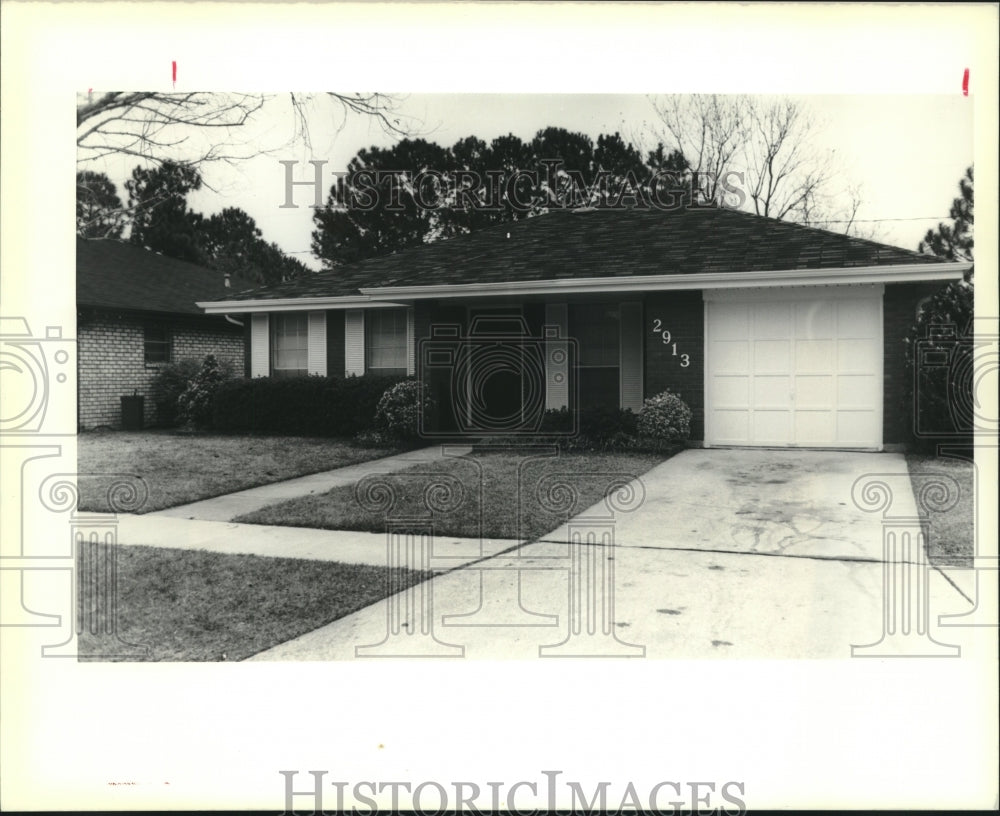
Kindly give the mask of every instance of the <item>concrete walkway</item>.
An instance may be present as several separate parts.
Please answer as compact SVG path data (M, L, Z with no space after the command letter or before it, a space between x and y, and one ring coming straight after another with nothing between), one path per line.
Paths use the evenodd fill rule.
M335 487L352 484L371 474L394 472L419 464L429 464L445 458L444 450L451 456L465 455L472 449L466 446L445 446L437 445L341 468L266 485L145 514L148 518L174 518L224 522L282 501L328 491Z
M260 525L166 517L158 514L133 515L119 514L118 519L118 539L120 543L190 550L207 550L228 554L247 554L268 557L292 558L383 566L387 565L387 541L385 533L373 533ZM441 536L434 540L434 557L441 563L457 567L516 547L521 541L500 539L480 539Z
M850 658L853 646L879 645L863 653L875 657L899 656L924 649L928 655L957 656L957 645L975 636L976 630L937 627L937 616L967 613L973 606L964 593L936 569L928 571L930 637L912 620L911 637L886 637L885 615L900 612L883 595L883 518L854 504L851 488L857 478L876 473L896 485L894 514L916 515L902 455L842 452L691 449L650 470L631 491L642 499L635 506L612 512L603 501L539 541L448 573L255 656L251 660L334 660L376 657L460 657L483 659L596 656L677 659L745 658L749 659ZM610 530L614 546L595 544Z

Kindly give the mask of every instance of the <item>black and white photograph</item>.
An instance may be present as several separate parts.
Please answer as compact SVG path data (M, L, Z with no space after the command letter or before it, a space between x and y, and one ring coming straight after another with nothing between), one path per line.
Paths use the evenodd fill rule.
M942 6L826 11L791 20L779 7L718 5L735 16L717 28L687 6L584 4L561 50L528 58L566 24L554 7L529 12L526 4L332 4L288 11L250 4L226 47L224 4L190 4L205 18L187 34L177 6L69 5L66 19L46 29L34 4L10 3L15 29L42 48L13 53L5 30L3 288L1 351L5 810L255 808L288 812L509 811L728 812L760 808L985 808L997 806L997 385L1000 315L996 299L997 142L995 6L966 7L948 24ZM918 83L916 50L938 27L968 35L967 57L930 50L936 80ZM740 39L770 16L790 28L766 43L788 49L784 68ZM694 29L719 35L658 59L647 50ZM100 750L49 749L61 729L96 736ZM857 44L877 39L911 75L877 73L886 63ZM825 19L850 68L818 45ZM45 75L45 56L61 49L76 62ZM635 54L634 65L600 66L599 54Z

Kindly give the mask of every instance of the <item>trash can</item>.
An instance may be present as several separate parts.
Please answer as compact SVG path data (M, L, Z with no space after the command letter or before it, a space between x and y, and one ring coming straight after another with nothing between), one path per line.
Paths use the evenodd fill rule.
M144 426L144 396L138 395L122 396L121 403L122 426L124 430L142 430Z

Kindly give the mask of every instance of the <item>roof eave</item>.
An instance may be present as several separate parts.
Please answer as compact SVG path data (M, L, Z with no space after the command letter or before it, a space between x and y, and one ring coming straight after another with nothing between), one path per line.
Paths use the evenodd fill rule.
M971 262L956 263L888 265L823 269L696 273L607 278L569 279L365 288L359 291L372 297L391 297L408 300L433 298L536 294L568 294L788 286L950 281L960 279L972 266Z
M406 304L387 300L383 297L362 296L326 296L291 298L233 300L196 302L197 307L204 309L206 314L251 313L313 310L340 310L356 308L384 308L405 306Z

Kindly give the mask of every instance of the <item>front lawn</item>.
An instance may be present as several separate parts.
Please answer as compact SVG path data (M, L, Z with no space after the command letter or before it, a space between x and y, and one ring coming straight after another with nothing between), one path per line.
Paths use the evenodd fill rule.
M171 431L120 432L82 432L78 437L78 467L81 511L108 512L107 490L117 473L142 477L149 489L149 499L134 512L144 513L257 486L333 469L398 453L396 449L359 447L349 440L324 438L206 434Z
M107 635L97 636L87 631L80 638L80 654L99 660L200 661L240 660L322 626L389 596L391 575L393 593L431 576L420 572L373 566L136 546L117 546L118 572L117 596L118 634L126 643L149 646L149 656L121 657L131 653ZM89 593L83 597L84 610L94 602Z
M955 479L959 486L959 501L951 510L927 513L929 528L927 550L930 563L939 566L955 566L971 568L973 564L975 503L974 464L967 460L910 453L906 457L914 494L918 495L923 486L932 480L932 476L918 474L941 474Z
M385 532L387 514L396 518L433 518L435 534L468 537L484 537L531 540L538 538L599 501L613 485L622 483L624 477L638 476L668 458L670 454L572 452L549 458L525 459L529 452L486 452L479 450L468 457L448 459L387 475L384 490L365 482L355 486L338 487L326 493L288 500L239 517L233 521L258 524ZM442 485L437 490L430 486L436 481Z

